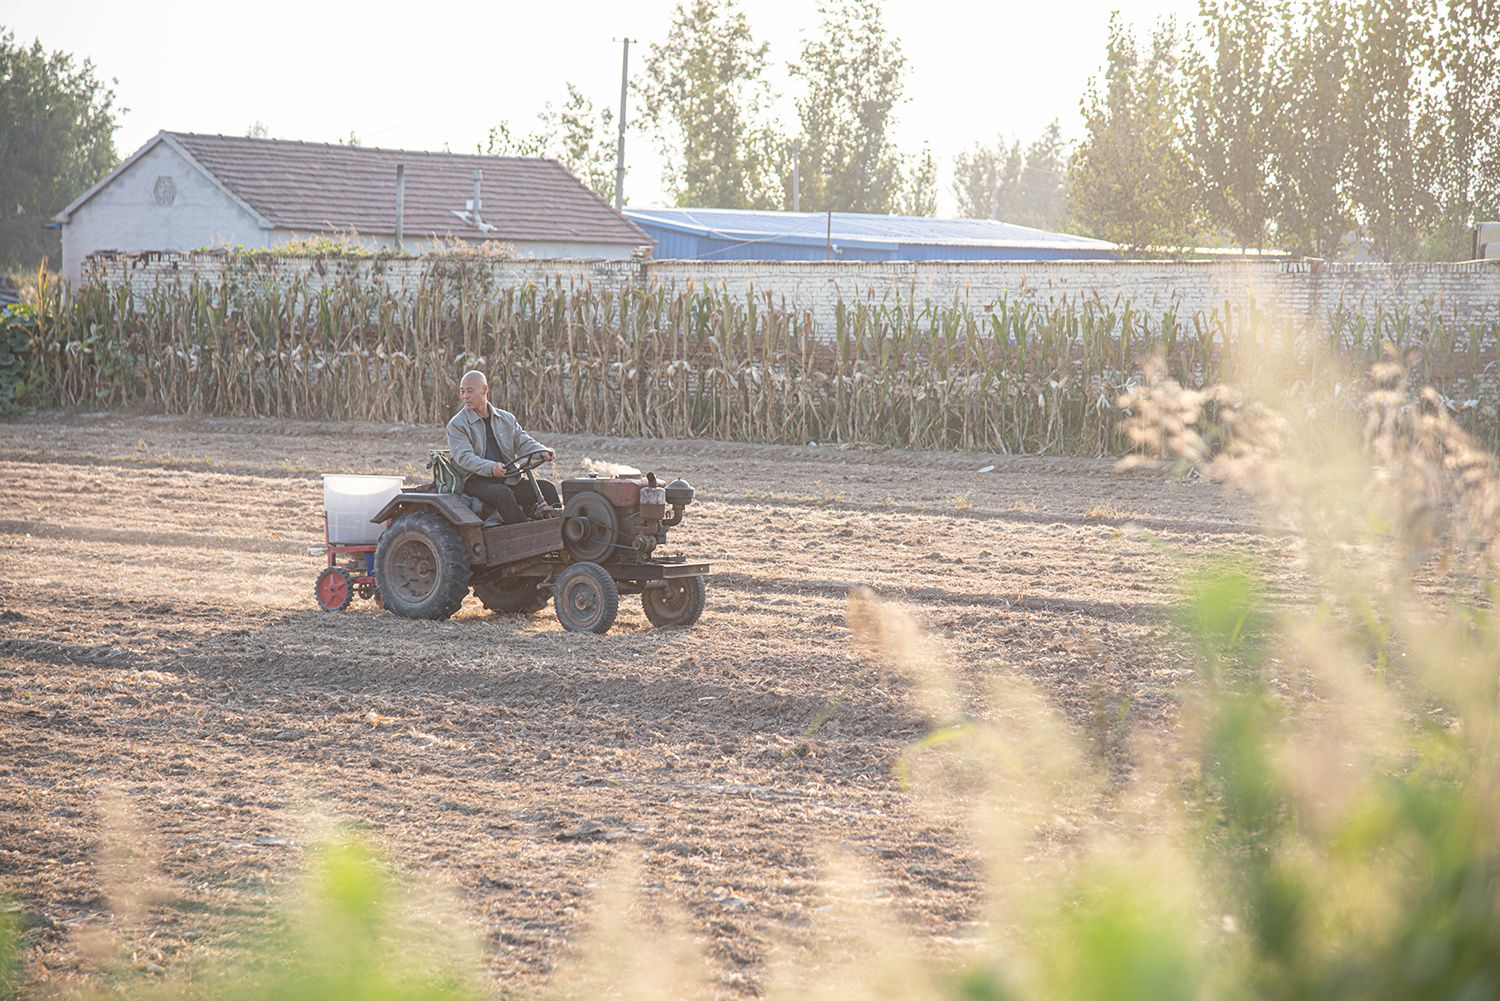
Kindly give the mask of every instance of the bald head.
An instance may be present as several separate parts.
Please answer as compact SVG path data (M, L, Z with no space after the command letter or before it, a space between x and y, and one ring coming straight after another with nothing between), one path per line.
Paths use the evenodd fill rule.
M488 416L488 402L487 395L488 385L486 376L478 370L470 370L461 377L459 388L459 395L465 407L483 416Z

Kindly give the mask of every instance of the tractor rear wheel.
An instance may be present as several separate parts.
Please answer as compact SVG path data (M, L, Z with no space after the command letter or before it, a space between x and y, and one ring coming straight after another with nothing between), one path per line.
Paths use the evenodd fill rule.
M691 626L699 619L706 603L706 584L703 575L694 576L666 581L664 587L647 589L641 593L645 613L649 621L658 628Z
M552 596L550 591L538 587L536 578L520 577L507 580L484 582L474 585L473 592L487 610L498 613L531 614L544 608Z
M471 573L468 548L456 529L445 519L433 511L419 510L405 513L396 518L381 535L375 555L375 582L387 608L404 617L441 620L448 618L458 610L468 592Z
M560 573L554 585L554 610L561 624L567 631L603 634L612 626L618 613L619 595L615 581L603 567L591 562L579 562L569 566Z

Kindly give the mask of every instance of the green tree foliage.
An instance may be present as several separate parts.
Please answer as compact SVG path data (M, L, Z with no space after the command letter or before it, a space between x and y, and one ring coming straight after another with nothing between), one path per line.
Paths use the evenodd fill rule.
M1500 17L1500 0L1203 0L1201 51L1181 42L1181 61L1158 55L1159 32L1150 57L1140 57L1122 26L1112 25L1102 90L1092 85L1084 103L1089 135L1072 162L1077 225L1135 246L1141 232L1162 243L1161 230L1191 233L1193 213L1152 199L1178 167L1171 143L1173 79L1188 90L1190 111L1180 131L1192 168L1198 221L1241 248L1269 244L1330 259L1363 244L1382 260L1467 257L1474 222L1500 214Z
M601 198L612 202L616 154L614 118L608 107L598 108L570 81L566 86L566 98L560 107L549 102L538 117L538 128L523 137L513 133L508 123L503 121L490 129L485 143L479 145L476 150L487 155L529 157L546 157L556 160Z
M1092 235L1131 247L1180 247L1189 245L1196 229L1189 162L1185 147L1186 103L1179 54L1182 38L1173 20L1164 18L1154 29L1144 51L1118 13L1110 21L1103 80L1092 79L1081 104L1087 133L1070 161L1071 209L1078 228Z
M1190 49L1186 69L1191 105L1191 127L1188 132L1188 147L1201 206L1208 221L1228 231L1240 248L1261 247L1265 242L1272 214L1271 164L1276 130L1285 110L1285 91L1274 56L1276 32L1284 20L1286 0L1202 0L1202 20L1207 42L1207 55Z
M1017 224L1046 229L1055 229L1064 225L1067 213L1067 176L1064 144L1059 123L1054 120L1025 150L1021 182L1021 193L1013 220Z
M937 214L937 172L936 161L929 147L924 146L921 153L910 159L904 172L904 178L893 209L898 215L929 217Z
M894 111L901 99L905 58L882 22L880 0L830 0L819 7L820 25L789 70L806 88L798 103L798 128L791 135L769 119L768 46L755 40L745 15L734 0L685 0L677 6L666 41L650 47L643 86L644 120L656 135L667 161L665 180L677 204L708 207L789 209L793 206L791 144L799 143L800 206L804 209L929 214L936 212L936 162L929 151L904 156L893 140Z
M113 90L97 77L94 65L88 59L78 64L71 55L61 52L47 53L38 39L29 47L16 44L13 32L0 30L0 267L30 270L46 257L56 262L60 249L56 231L44 228L54 215L111 169L118 162L113 137L117 126Z
M597 108L570 82L567 86L567 98L559 108L549 106L542 117L552 138L551 147L554 157L602 199L613 200L616 158L616 130L612 112L607 106Z
M1001 138L992 145L977 143L968 151L957 154L954 159L951 187L957 201L958 215L962 218L991 219L1010 221L1016 212L1024 166L1024 156L1019 140L1014 140L1008 144Z
M1423 96L1419 128L1425 147L1423 161L1432 168L1435 210L1428 250L1436 257L1467 257L1472 249L1470 226L1480 219L1500 219L1500 0L1451 0L1440 7L1432 30L1430 69L1433 87Z
M790 69L807 87L797 104L801 126L803 206L819 210L890 213L901 194L905 164L892 135L895 109L902 99L905 60L898 41L886 31L878 0L842 0L820 4L821 28L803 44L800 61Z
M1355 222L1346 189L1352 131L1346 89L1347 67L1351 57L1352 15L1346 3L1310 3L1303 18L1284 20L1284 37L1279 47L1284 96L1273 134L1270 169L1274 179L1274 238L1278 245L1299 254L1331 259L1338 257Z
M760 122L768 91L763 78L768 48L754 39L747 18L734 0L685 0L677 6L666 41L651 46L645 69L644 119L657 134L666 160L665 179L678 205L731 208L758 207L769 186L764 177L765 166L756 154L769 145Z
M752 131L748 137L746 157L756 168L749 180L755 187L747 193L746 201L750 207L760 209L791 210L794 204L792 185L793 177L792 140L779 132L773 125L763 124ZM808 187L803 179L801 209L808 209L805 199Z
M485 143L476 145L476 152L484 155L516 157L536 157L545 156L549 143L549 138L540 128L524 135L517 134L512 129L508 121L501 121L489 129Z
M1349 87L1349 122L1353 128L1349 178L1351 198L1358 218L1376 255L1384 259L1411 257L1420 247L1423 218L1433 206L1424 185L1426 174L1414 138L1423 49L1427 44L1426 24L1433 13L1432 0L1360 0L1355 6L1355 28Z
M999 140L994 146L975 145L970 151L955 156L952 189L957 200L959 217L995 219L1014 224L1054 230L1065 224L1067 205L1065 150L1059 123L1054 121L1025 149L1017 139L1009 144Z

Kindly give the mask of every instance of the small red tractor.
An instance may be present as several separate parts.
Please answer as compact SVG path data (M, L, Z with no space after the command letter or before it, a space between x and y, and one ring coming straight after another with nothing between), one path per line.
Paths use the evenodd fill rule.
M461 494L437 492L435 483L417 490L384 491L385 504L367 516L371 524L387 523L374 542L338 543L328 531L327 568L319 575L316 591L321 608L341 611L356 593L404 617L442 620L454 615L470 591L493 612L528 614L542 610L551 599L559 621L568 631L606 633L616 619L621 594L640 594L647 619L657 627L689 626L696 622L704 609L709 564L659 552L670 529L679 526L696 492L682 479L662 485L654 475L586 476L562 481L563 510L517 524L487 525ZM531 477L544 453L519 458L510 468Z

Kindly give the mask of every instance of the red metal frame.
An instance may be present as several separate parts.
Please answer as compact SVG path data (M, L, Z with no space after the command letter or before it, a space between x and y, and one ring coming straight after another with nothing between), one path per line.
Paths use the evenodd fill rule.
M325 511L325 550L328 567L342 566L351 573L351 583L356 586L365 585L374 586L375 582L372 573L371 560L368 556L356 564L362 567L361 572L357 574L349 563L341 564L337 561L339 556L349 556L357 554L373 554L376 550L376 545L341 545L332 543L328 536L328 519Z

